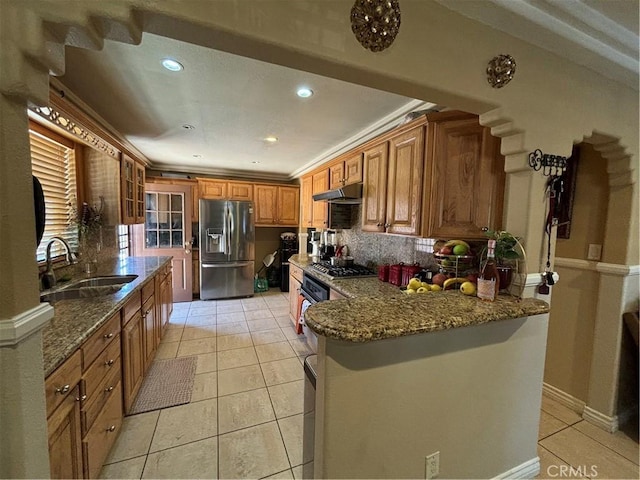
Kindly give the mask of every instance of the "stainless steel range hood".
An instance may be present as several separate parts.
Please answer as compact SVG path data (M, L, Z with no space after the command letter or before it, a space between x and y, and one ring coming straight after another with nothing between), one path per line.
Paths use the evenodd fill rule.
M339 203L356 204L362 202L362 186L361 182L356 184L346 185L346 186L313 195L313 201L328 201L331 203Z

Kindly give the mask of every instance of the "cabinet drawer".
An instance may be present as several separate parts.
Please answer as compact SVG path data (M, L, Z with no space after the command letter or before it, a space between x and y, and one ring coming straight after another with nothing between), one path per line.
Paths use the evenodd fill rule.
M121 325L123 329L127 323L132 319L136 312L140 310L142 305L139 293L132 296L122 308L122 323Z
M120 344L120 335L118 334L112 343L102 352L98 356L94 362L84 374L83 378L85 386L84 393L89 401L93 397L104 377L114 370L121 371L120 354L121 345Z
M51 416L55 409L59 405L72 393L75 386L79 383L82 374L81 365L81 352L78 350L45 379L45 386L47 413L47 417Z
M115 394L117 387L121 380L120 361L120 357L114 364L114 369L104 377L97 387L95 393L92 397L88 397L83 404L81 412L82 420L82 434L85 435L92 426L95 420L103 409L105 405Z
M92 335L89 340L85 342L81 348L82 354L82 360L83 370L85 370L92 364L95 359L116 337L120 332L120 317L119 313L117 313Z
M155 292L155 282L153 281L148 281L142 288L142 298L141 298L143 305Z
M296 279L300 282L304 281L303 280L303 270L298 267L292 264L290 264L290 276L294 277Z
M122 408L122 392L121 383L118 383L111 398L109 399L84 438L82 443L82 447L84 463L84 472L85 478L98 478L101 469L104 461L113 444L117 438L122 424L123 415Z

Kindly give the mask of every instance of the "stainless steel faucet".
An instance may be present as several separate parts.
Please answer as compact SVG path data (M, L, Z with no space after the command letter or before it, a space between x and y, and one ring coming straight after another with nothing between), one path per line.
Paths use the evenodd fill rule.
M67 264L68 265L72 265L76 263L76 259L69 245L62 237L54 236L48 242L46 248L46 268L42 275L43 288L53 288L56 284L56 279L55 274L52 268L51 251L52 244L56 241L61 242L64 246Z

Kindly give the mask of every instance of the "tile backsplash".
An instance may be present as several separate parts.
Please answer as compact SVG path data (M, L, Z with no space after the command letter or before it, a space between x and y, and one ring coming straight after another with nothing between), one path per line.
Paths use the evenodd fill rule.
M435 270L437 266L432 253L434 240L429 239L379 233L362 232L360 219L361 207L353 208L352 228L340 230L340 243L348 246L350 255L354 257L357 263L370 265L395 264L402 262L406 264L418 263L424 267L429 267Z

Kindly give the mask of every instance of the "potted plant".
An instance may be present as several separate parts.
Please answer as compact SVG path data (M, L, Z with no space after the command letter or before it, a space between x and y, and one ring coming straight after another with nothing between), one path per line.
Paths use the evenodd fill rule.
M495 256L500 282L500 289L506 289L511 285L514 262L522 258L521 252L522 248L517 237L506 231L489 230L484 233L488 239L492 239L496 241L495 250ZM486 246L482 256L486 256Z

